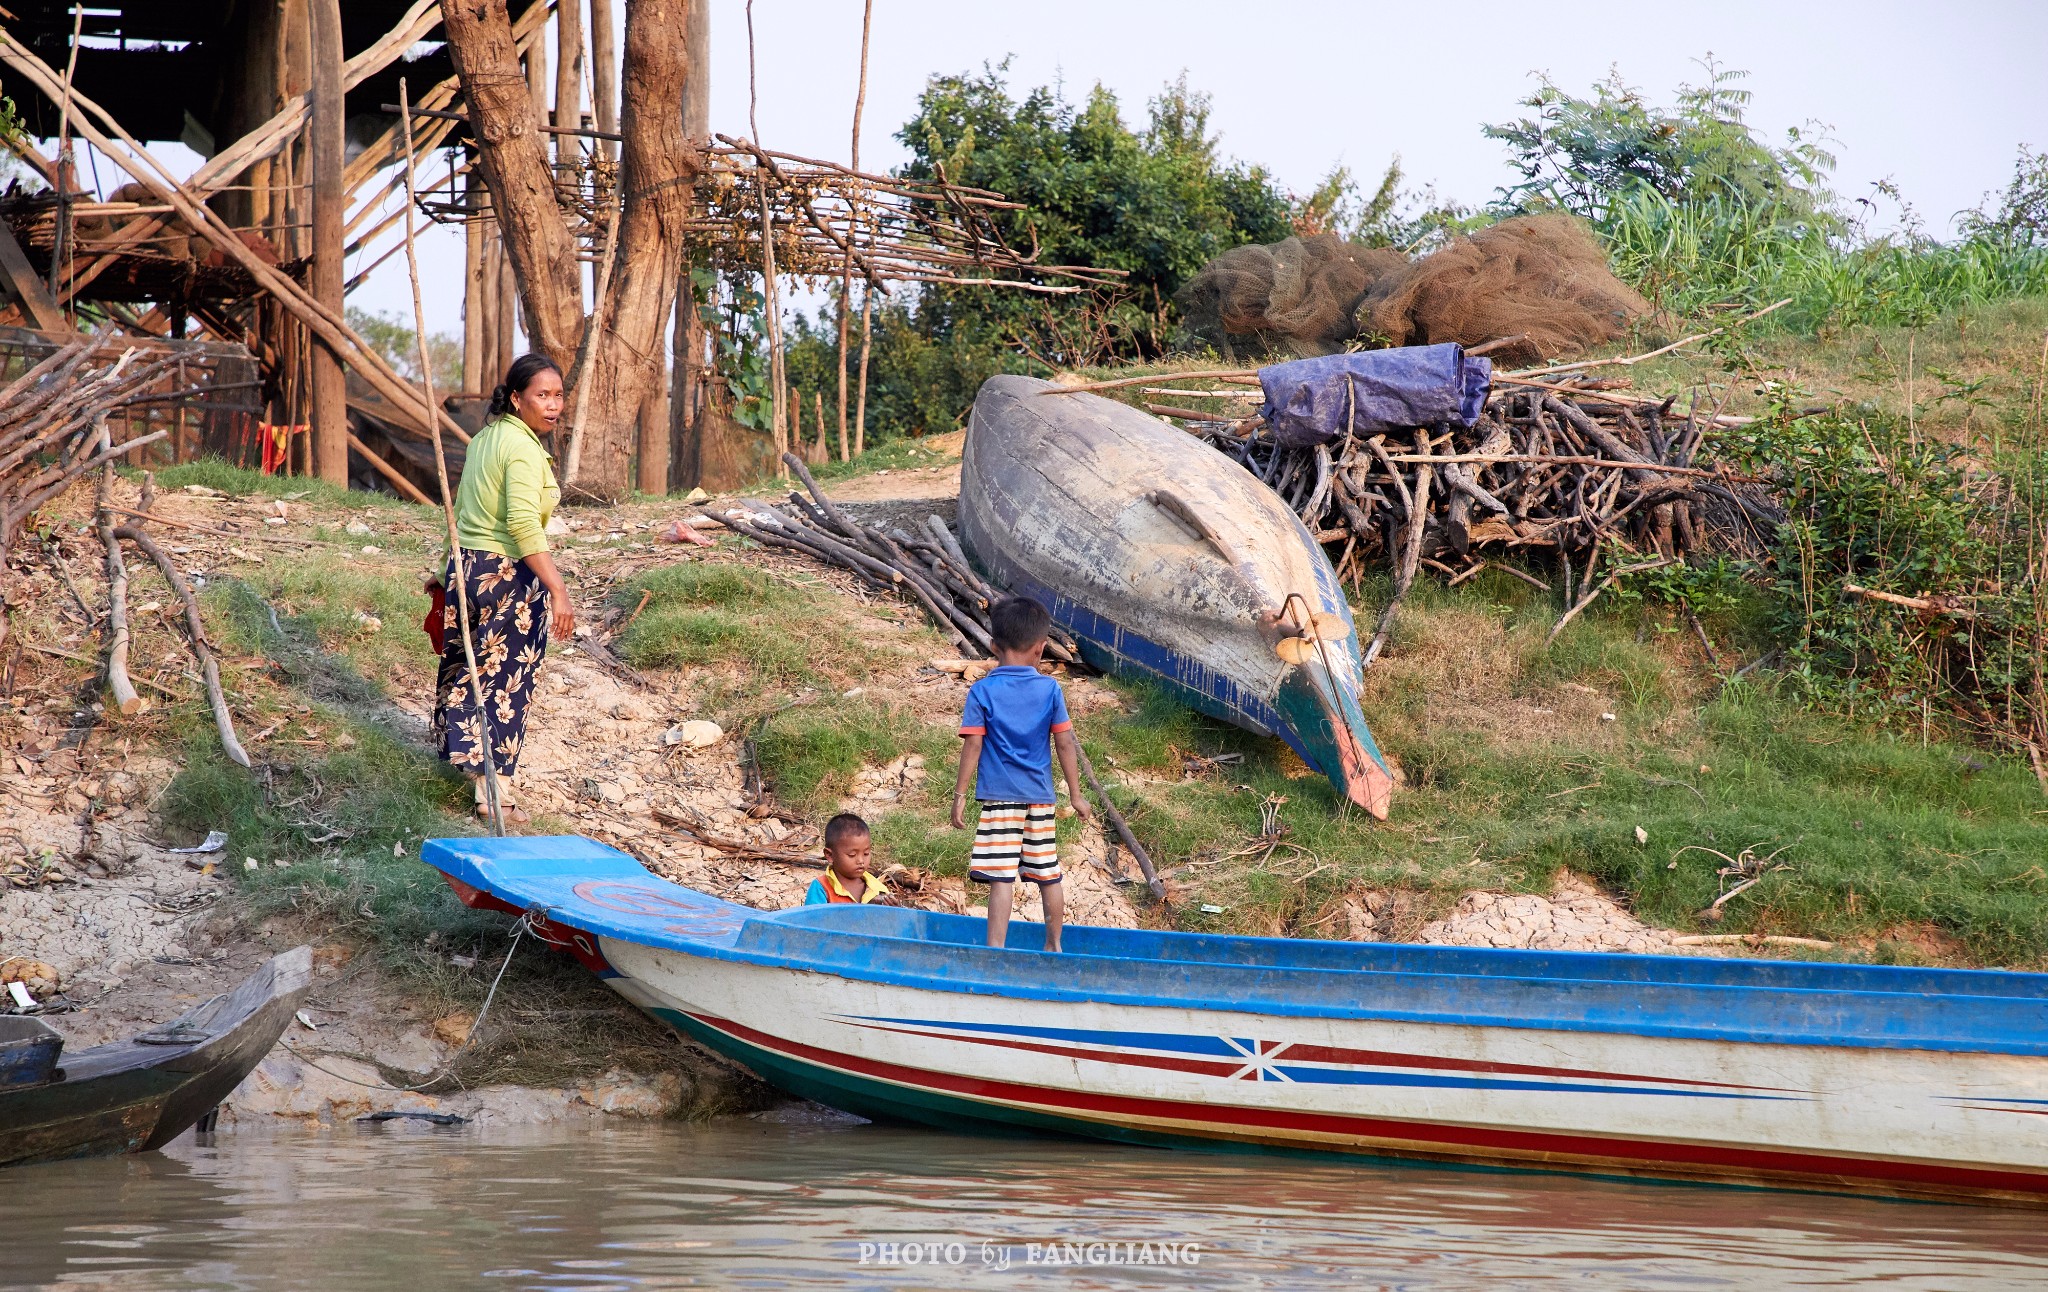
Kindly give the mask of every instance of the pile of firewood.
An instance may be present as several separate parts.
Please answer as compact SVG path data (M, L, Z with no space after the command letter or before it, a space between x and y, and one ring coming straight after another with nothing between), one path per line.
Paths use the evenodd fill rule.
M138 350L87 335L64 346L0 389L0 552L6 549L23 520L65 492L77 478L109 461L164 437L169 431L159 431L115 446L103 441L103 419L114 410L139 402L175 399L193 391L151 392L149 388L180 361L175 356L137 363Z
M1475 424L1349 437L1309 448L1281 447L1257 418L1196 424L1204 439L1270 485L1325 544L1339 544L1338 573L1347 582L1375 564L1392 573L1396 589L1365 659L1376 657L1399 600L1424 564L1459 582L1490 564L1485 554L1517 554L1522 562L1499 567L1548 591L1554 586L1519 567L1555 565L1570 618L1620 575L1678 562L1694 550L1756 550L1784 517L1769 495L1741 476L1697 463L1703 439L1720 417L1696 407L1680 414L1675 399L1647 400L1608 393L1597 383L1575 385L1564 382L1501 383ZM1608 579L1594 582L1604 560Z
M900 595L918 604L966 657L992 657L989 608L1003 596L976 573L947 525L937 516L928 517L917 535L896 527L885 530L853 521L828 498L799 456L786 453L783 460L800 478L808 493L791 491L789 510L760 503L716 517L725 525L765 545L801 553L854 573L871 587ZM1046 653L1064 663L1075 660L1071 638L1056 628Z

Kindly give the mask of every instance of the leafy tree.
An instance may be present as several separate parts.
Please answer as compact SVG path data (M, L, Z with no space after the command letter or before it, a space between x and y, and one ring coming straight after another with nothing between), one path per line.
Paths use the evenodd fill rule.
M961 423L981 382L999 371L1036 371L1153 357L1167 352L1176 325L1169 302L1182 283L1218 253L1247 242L1279 240L1291 232L1289 198L1262 168L1222 159L1209 125L1209 100L1179 79L1150 101L1144 128L1127 125L1115 95L1098 85L1077 105L1049 86L1015 97L999 64L975 74L933 77L898 137L913 153L904 176L991 189L1024 206L992 216L1006 241L1046 264L1072 264L1126 271L1118 286L1058 297L985 286L929 285L876 302L868 399L871 441L895 432L948 431ZM795 320L788 334L792 387L831 395L836 389L836 325L823 318Z
M2048 152L2038 154L2022 144L2009 185L1994 201L1988 194L1984 204L1977 210L1964 213L1961 222L1965 236L2023 248L2048 247Z
M1673 203L1694 203L1717 198L1751 210L1773 208L1785 222L1826 219L1832 196L1824 186L1837 161L1825 147L1826 131L1811 125L1790 130L1783 148L1762 141L1743 117L1752 95L1735 84L1748 73L1721 69L1709 59L1705 84L1680 86L1673 109L1657 109L1615 72L1594 86L1591 98L1573 96L1545 77L1535 93L1521 102L1536 113L1515 122L1485 126L1482 133L1509 145L1523 180L1498 192L1495 206L1505 214L1561 209L1600 223L1617 200L1645 189Z
M368 311L351 305L346 311L346 322L404 378L417 382L421 376L416 332L394 314ZM428 337L428 351L432 361L437 395L464 390L463 353L461 339L446 333L433 333Z

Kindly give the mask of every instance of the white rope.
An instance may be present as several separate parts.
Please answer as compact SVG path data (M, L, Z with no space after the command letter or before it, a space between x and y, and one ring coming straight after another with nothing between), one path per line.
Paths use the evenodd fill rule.
M530 922L536 908L522 914L514 927L512 943L473 1024L459 1047L442 1068L423 1081L414 1085L398 1087L364 1082L337 1072L318 1063L281 1038L278 1044L305 1065L343 1082L369 1089L388 1090L399 1093L418 1092L436 1084L448 1075L481 1031L501 982L513 958L522 936L532 928Z

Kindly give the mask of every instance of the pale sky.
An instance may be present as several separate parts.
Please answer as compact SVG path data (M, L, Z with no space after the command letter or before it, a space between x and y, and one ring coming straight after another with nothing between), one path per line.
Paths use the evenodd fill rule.
M1710 52L1723 66L1750 71L1751 119L1777 141L1786 127L1817 120L1831 127L1840 161L1834 187L1847 198L1893 179L1935 235L1947 235L1952 216L2005 183L2021 143L2048 148L2048 3L1951 0L1938 6L1880 0L1623 3L1560 0L1543 7L1475 0L1455 5L1327 2L1264 5L1187 0L1044 0L1028 5L876 0L861 163L868 170L901 164L907 153L894 139L930 74L966 72L1009 56L1012 91L1058 82L1077 101L1098 81L1117 93L1130 123L1143 123L1146 101L1180 73L1214 100L1211 121L1224 155L1265 164L1285 187L1306 192L1340 160L1369 184L1397 152L1411 184L1434 183L1440 195L1477 205L1512 178L1503 146L1480 136L1480 125L1515 118L1539 71L1580 93L1612 67L1662 105ZM769 148L844 160L847 155L860 45L861 0L754 0L760 137ZM745 0L713 0L713 129L749 134ZM461 240L443 231L427 262L429 326L460 330ZM393 258L351 301L411 317L402 258Z

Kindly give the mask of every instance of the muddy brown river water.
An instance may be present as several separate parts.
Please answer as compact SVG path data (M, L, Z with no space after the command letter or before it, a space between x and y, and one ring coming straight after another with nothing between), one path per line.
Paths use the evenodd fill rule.
M982 1139L879 1126L739 1121L696 1127L640 1124L487 1130L403 1124L225 1135L208 1145L185 1138L162 1154L0 1171L0 1285L12 1289L314 1289L436 1292L440 1289L900 1288L1047 1287L1518 1289L2048 1288L2048 1215L2017 1210L1877 1202L1796 1194L1339 1163L1273 1156L1165 1152L1053 1141Z

